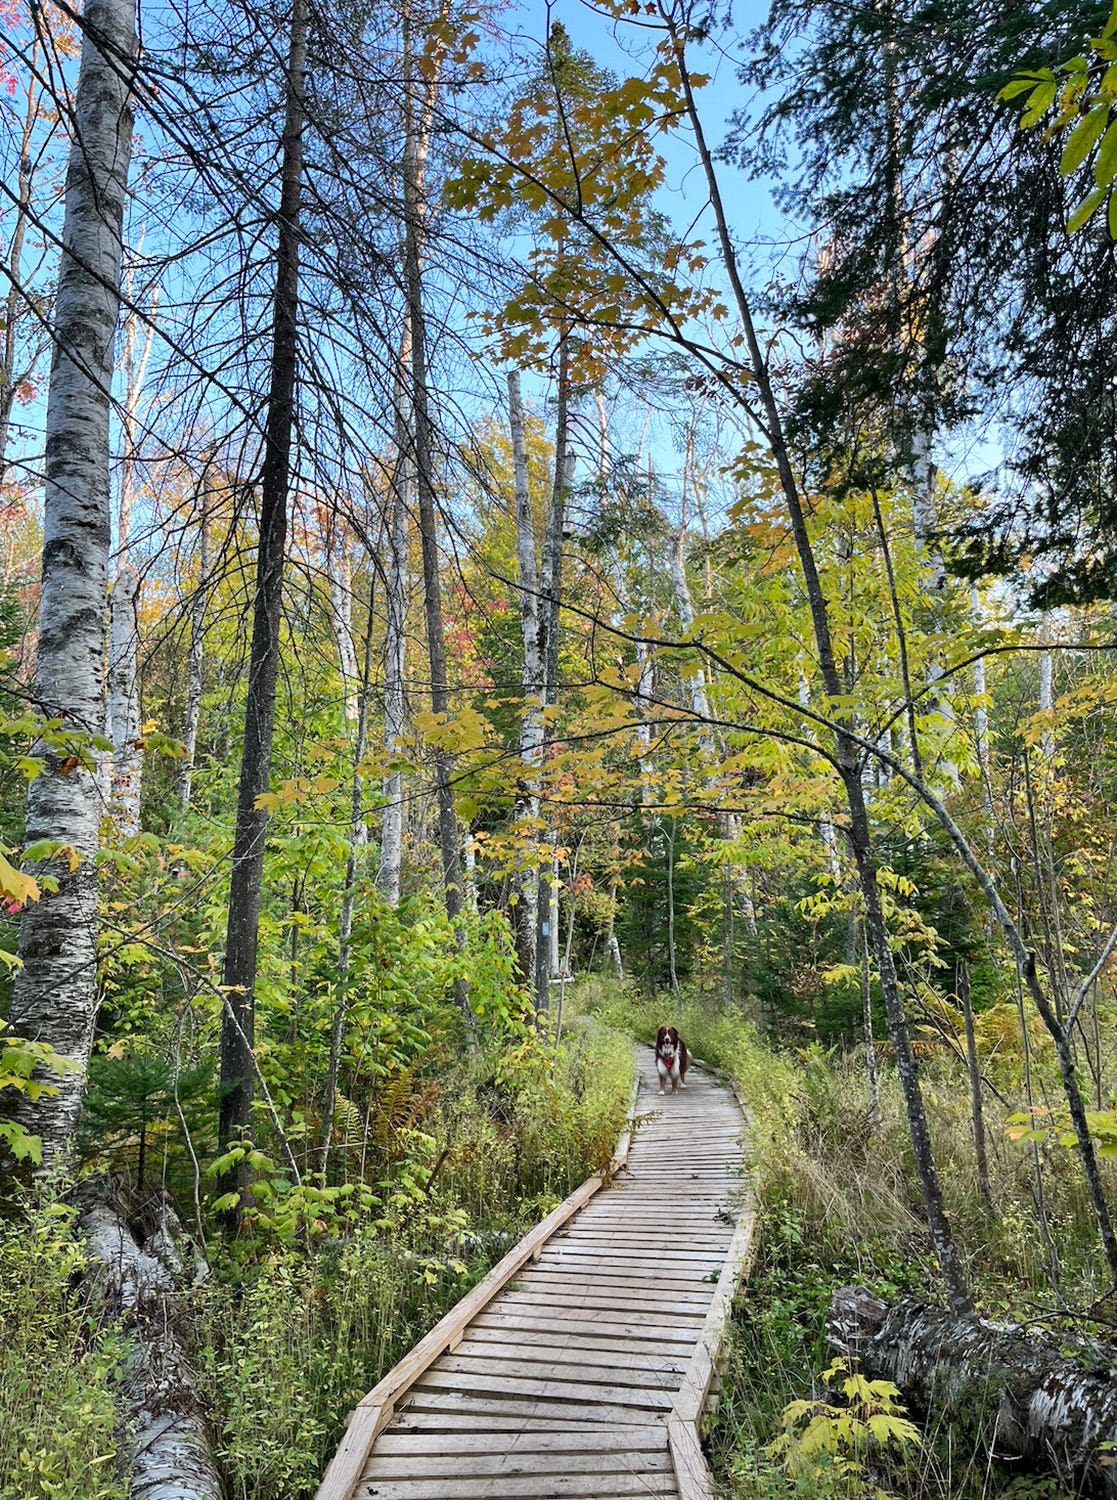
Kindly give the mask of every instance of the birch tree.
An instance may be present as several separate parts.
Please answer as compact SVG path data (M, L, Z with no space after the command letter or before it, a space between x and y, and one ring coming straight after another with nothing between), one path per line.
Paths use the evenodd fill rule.
M109 422L121 275L123 219L133 131L132 62L135 51L135 12L132 0L91 0L85 10L81 61L74 99L73 138L67 175L62 255L53 321L54 346L46 418L44 530L36 692L42 705L78 739L71 755L48 749L45 769L29 786L26 833L29 845L45 842L61 851L41 868L58 882L22 916L11 1023L18 1034L50 1044L76 1066L58 1080L55 1095L18 1096L20 1120L42 1139L44 1167L64 1163L80 1105L96 1017L97 882L94 863L101 814L90 742L104 724L104 654L110 514Z

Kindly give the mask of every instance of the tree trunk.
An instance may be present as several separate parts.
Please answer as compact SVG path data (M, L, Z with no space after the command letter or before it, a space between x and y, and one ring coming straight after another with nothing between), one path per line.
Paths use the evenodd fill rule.
M210 549L210 519L212 503L212 489L208 460L200 488L198 576L190 606L190 625L188 654L186 704L183 734L184 754L178 784L178 799L185 809L190 803L204 680L203 673L206 596L209 583Z
M974 1141L977 1178L980 1193L987 1206L992 1208L992 1197L989 1179L980 1067L977 1055L971 990L968 964L964 960L959 963L958 976L958 993L963 1015L971 1106L971 1119Z
M931 1239L954 1310L962 1314L973 1309L963 1265L944 1208L915 1061L889 943L861 777L860 749L848 719L839 718L835 728L835 765L844 787L849 814L848 835L858 871L868 925L875 951L885 1007ZM712 157L705 139L686 62L684 40L672 18L668 23L686 108L709 189L723 261L741 321L766 438L775 461L810 610L821 679L827 695L841 699L843 686L834 655L827 603L820 580L804 510L768 368L741 279Z
M421 191L420 136L408 96L403 176L404 220L404 276L411 335L411 404L428 648L431 678L430 697L435 714L448 715L449 705L437 535L437 498L434 484L432 426L430 418L426 330L421 258L421 241L424 218ZM447 750L436 748L433 755L438 811L438 827L447 917L455 924L463 908L460 846L452 783L453 761ZM460 978L455 983L455 998L466 1020L470 1016L466 985ZM405 59L411 59L410 30L405 16Z
M108 687L108 735L113 745L109 796L111 814L120 837L128 837L139 833L143 754L141 740L141 709L139 693L139 631L137 614L140 578L131 556L131 519L135 499L139 441L140 405L153 336L157 294L151 295L147 325L138 354L139 314L130 308L126 320L122 365L126 386L121 416L122 442L114 576L110 604ZM125 282L128 300L132 300L132 271Z
M353 633L352 612L352 567L348 543L348 528L343 516L335 510L329 518L326 530L325 558L332 627L338 652L343 691L344 716L347 725L356 726L360 714L361 676Z
M537 850L537 823L539 816L538 776L543 754L546 682L540 642L540 604L534 519L532 511L519 371L508 373L509 423L512 442L523 656L522 688L523 700L520 735L520 757L523 768L523 784L512 815L516 824L528 819L531 848ZM519 966L526 981L531 984L535 975L538 934L539 871L537 853L515 875L517 898L514 927Z
M74 100L73 140L66 182L63 250L54 308L54 350L46 413L44 527L36 693L46 713L61 718L64 728L84 738L100 731L104 722L104 649L107 569L110 534L109 422L122 252L122 228L132 136L131 69L135 48L135 10L132 0L90 0L85 11L81 62ZM50 864L60 886L24 909L10 1020L16 1034L49 1043L76 1064L75 1071L55 1080L55 1094L16 1096L16 1119L42 1140L44 1169L64 1162L80 1108L96 1013L97 882L94 861L101 813L94 772L60 751L50 751L45 771L29 784L26 841L53 840L73 847L81 862L71 871L65 858Z
M572 476L573 460L570 445L570 384L568 334L560 334L552 498L544 542L540 584L539 632L544 710L557 702L560 611L561 607L563 547L566 519L566 499ZM554 853L558 838L552 827L543 842L553 851L543 862L548 866L548 875L539 881L534 994L538 1011L547 1010L551 974L555 972L557 960L557 858ZM549 733L544 721L542 759Z
M371 666L371 642L373 622L373 600L370 593L361 682L357 698L358 712L353 757L350 806L350 835L339 923L335 1005L331 1025L330 1046L320 1136L320 1172L325 1183L332 1138L348 1001L352 930L361 855L367 844L367 829L363 814L363 777L361 767L364 759L367 735Z
M139 649L138 602L140 580L126 553L118 562L113 582L110 608L108 687L108 736L113 744L110 789L110 811L117 834L124 839L139 833L142 771L141 724L138 664Z
M851 917L855 924L856 944L859 949L859 960L864 1052L869 1096L869 1111L870 1123L874 1131L879 1131L882 1123L877 1063L873 1030L870 953L867 931L864 922Z
M219 1136L222 1147L249 1132L253 1094L254 986L267 813L256 800L268 790L273 740L297 370L299 269L299 224L301 205L308 0L293 0L287 66L270 377L260 489L258 558L245 716L245 726L233 852L223 982L227 990L221 1035ZM244 1161L221 1181L222 1191L244 1193L249 1179ZM239 1222L239 1203L230 1218Z
M175 1331L179 1318L179 1289L193 1274L205 1274L205 1266L186 1267L182 1251L189 1243L165 1195L158 1192L144 1205L117 1201L104 1182L87 1182L78 1189L80 1220L92 1253L100 1296L111 1314L121 1318L131 1346L122 1379L121 1414L128 1437L129 1494L132 1500L223 1500L224 1490L209 1447L205 1418L194 1371ZM146 1220L138 1235L131 1225Z
M409 542L410 457L403 452L409 440L405 423L397 425L397 466L389 503L384 696L384 744L389 753L402 757L406 723L406 606ZM380 859L377 886L390 905L397 906L400 895L405 808L403 771L395 769L386 777L384 787L386 799L382 822ZM401 349L401 358L411 359L409 341Z
M980 1319L956 1316L907 1296L889 1307L863 1288L850 1287L835 1293L828 1321L828 1341L835 1354L858 1362L867 1378L891 1380L916 1412L960 1424L968 1435L1001 1457L1020 1458L1033 1468L1055 1472L1062 1486L1077 1493L1117 1497L1117 1476L1103 1446L1117 1440L1117 1386L1108 1367L1097 1368L1097 1350L1089 1351L1094 1368L1087 1368L1017 1326L997 1326Z

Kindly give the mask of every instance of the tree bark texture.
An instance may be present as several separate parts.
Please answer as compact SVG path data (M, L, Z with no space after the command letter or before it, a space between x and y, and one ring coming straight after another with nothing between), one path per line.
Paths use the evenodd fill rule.
M260 489L259 540L242 757L232 864L224 971L226 1005L221 1034L221 1100L218 1132L223 1145L248 1133L253 1095L254 998L258 929L267 811L257 806L257 798L268 790L272 755L297 373L299 268L299 223L301 203L308 0L294 0L289 35L273 317L271 366ZM244 1191L248 1175L242 1162L233 1179L223 1180L223 1191Z
M562 593L563 544L566 520L566 499L572 476L573 458L570 449L570 380L568 335L563 331L559 345L553 486L540 572L539 647L542 670L543 737L539 757L544 759L548 734L545 711L557 702L558 682L559 628ZM551 975L557 967L558 876L556 859L553 852L541 859L538 885L534 991L537 1010L547 1010ZM557 847L557 834L550 828L544 841L551 851Z
M100 731L104 722L104 648L110 527L109 421L120 282L123 219L133 126L130 84L135 45L134 0L90 0L85 11L81 62L74 100L72 145L66 182L62 255L54 311L54 348L46 415L44 525L36 692L46 711L82 737ZM29 784L26 841L53 840L71 846L81 860L72 872L66 859L50 862L60 887L24 909L17 972L10 1017L15 1033L47 1042L78 1065L75 1072L53 1080L57 1093L33 1101L19 1094L15 1108L19 1122L42 1139L44 1169L64 1160L80 1108L97 1006L96 966L97 884L94 862L101 811L94 772L61 753L51 753L45 772Z
M540 637L540 602L534 517L532 510L519 370L508 373L509 423L512 444L523 658L520 748L523 784L514 809L514 822L529 821L532 827L531 844L535 849L539 806L537 779L543 755L544 736L545 676ZM516 876L517 901L514 928L519 966L528 983L536 972L538 928L539 872L537 860L533 858Z
M898 1387L905 1402L921 1414L945 1414L1002 1458L1018 1458L1030 1468L1055 1472L1061 1483L1075 1492L1117 1498L1117 1475L1099 1445L1117 1439L1117 1387L1110 1360L1094 1369L1065 1356L1054 1346L1014 1325L998 1326L974 1317L961 1317L908 1296L889 1307L862 1287L847 1287L835 1294L828 1319L827 1338L834 1353L857 1362L869 1379L888 1379Z
M131 837L140 831L141 791L143 763L139 677L140 634L137 614L141 581L131 553L131 523L136 491L141 400L153 335L157 296L151 296L148 323L138 350L140 314L130 308L126 321L122 365L126 382L121 418L122 453L120 462L114 574L110 602L107 733L113 744L109 793L111 817L120 836ZM126 279L127 295L131 301L133 278L130 271Z
M122 1319L131 1347L121 1386L121 1414L128 1436L129 1494L132 1500L223 1500L224 1491L209 1446L206 1422L193 1368L175 1330L180 1289L194 1275L205 1274L205 1263L189 1265L188 1242L169 1202L159 1193L137 1217L135 1203L118 1201L107 1183L88 1181L78 1190L81 1223L93 1258L99 1294L108 1312ZM137 1233L132 1228L138 1216L144 1227Z
M431 680L431 705L435 714L448 714L449 702L437 536L437 501L433 470L433 449L427 365L427 344L421 258L422 212L420 138L409 101L403 177L404 199L404 274L408 315L411 331L411 406L428 646ZM439 840L443 873L445 906L450 921L455 923L463 908L460 845L452 782L453 762L447 750L437 748L433 756L437 795ZM457 1004L468 1019L468 996L461 979L454 985Z
M183 733L184 754L178 782L178 799L185 808L190 804L204 681L204 648L206 601L209 582L210 552L210 519L212 508L212 483L207 466L200 488L200 512L198 520L198 577L190 603L186 704Z

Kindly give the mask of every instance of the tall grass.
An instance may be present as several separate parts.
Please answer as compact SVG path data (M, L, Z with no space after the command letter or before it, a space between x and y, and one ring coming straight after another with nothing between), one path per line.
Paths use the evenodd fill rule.
M115 1328L101 1325L94 1311L72 1287L85 1265L85 1253L75 1229L75 1211L61 1204L32 1198L0 1222L0 1500L123 1500L128 1488L118 1466L113 1385L125 1357L125 1343Z
M474 1058L450 1075L431 1113L420 1124L421 1171L397 1169L396 1181L384 1184L379 1215L345 1239L335 1239L304 1252L275 1248L223 1275L197 1297L194 1312L194 1340L207 1405L215 1416L219 1460L233 1500L298 1500L313 1493L352 1408L371 1386L545 1213L609 1158L628 1110L633 1052L629 1038L597 1026L575 1031L559 1048L532 1046L524 1057Z
M935 1298L940 1284L924 1223L899 1085L885 1054L880 1069L880 1125L874 1126L862 1053L817 1046L779 1048L739 1011L691 1001L677 1008L598 981L585 990L584 1001L593 1012L649 1040L669 1010L695 1056L733 1077L747 1112L747 1169L758 1216L753 1273L732 1325L727 1376L711 1446L730 1500L758 1500L800 1494L818 1498L872 1493L872 1486L822 1467L808 1480L786 1473L767 1452L790 1400L823 1395L819 1374L829 1362L823 1328L834 1291L845 1284L865 1284L887 1300L906 1290ZM966 1076L959 1059L946 1052L924 1059L923 1088L947 1208L966 1258L979 1307L987 1316L1014 1319L1049 1315L1052 1328L1074 1328L1057 1317L1064 1303L1088 1304L1108 1289L1093 1219L1075 1154L1053 1140L1039 1143L1044 1216L1037 1217L1035 1162L1031 1146L1009 1140L1006 1120L1022 1106L1003 1058L1000 1080L1004 1101L985 1100L992 1208L979 1193ZM1047 1478L1012 1476L971 1443L958 1447L947 1430L930 1430L918 1455L884 1465L879 1476L891 1493L922 1499L1012 1495L1035 1500L1060 1493ZM1057 1099L1057 1082L1045 1075L1042 1057L1036 1064L1037 1089Z

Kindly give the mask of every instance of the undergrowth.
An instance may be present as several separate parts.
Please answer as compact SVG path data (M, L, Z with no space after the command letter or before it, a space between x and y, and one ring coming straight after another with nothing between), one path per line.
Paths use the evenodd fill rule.
M193 1333L205 1398L218 1432L218 1456L232 1500L293 1500L313 1494L352 1408L377 1381L534 1223L609 1158L628 1109L631 1082L631 1043L603 1027L577 1031L555 1051L548 1042L519 1055L493 1054L460 1063L410 1141L410 1155L381 1186L379 1210L351 1234L331 1237L307 1250L261 1244L251 1256L227 1264L197 1298Z
M883 1493L909 1500L1051 1500L1063 1493L1048 1477L1016 1474L990 1457L991 1442L953 1437L946 1425L924 1430L920 1444L882 1446L863 1464L843 1448L845 1420L821 1424L825 1440L806 1466L789 1464L778 1446L794 1404L847 1413L846 1403L832 1408L823 1375L830 1363L824 1327L833 1294L844 1285L863 1284L888 1302L904 1292L934 1297L940 1282L922 1216L899 1088L886 1059L880 1069L880 1122L874 1125L862 1053L833 1048L773 1046L740 1011L643 999L629 990L596 982L584 988L583 1000L593 1012L649 1041L667 1017L677 1024L693 1054L733 1078L747 1110L747 1168L757 1213L753 1269L730 1331L729 1365L710 1442L712 1459L731 1500L775 1500L797 1495L822 1500ZM1053 1331L1074 1329L1055 1315L1066 1303L1088 1304L1105 1288L1088 1203L1072 1156L1053 1148L1040 1151L1048 1238L1037 1223L1032 1149L1010 1141L1006 1125L1013 1103L986 1105L993 1208L978 1193L965 1075L955 1058L934 1056L924 1060L924 1093L948 1210L967 1259L980 1312L1009 1320L1047 1316Z
M114 1328L103 1328L72 1285L85 1266L85 1252L75 1228L75 1211L60 1203L31 1198L0 1224L0 1500L122 1500L128 1491L117 1465L116 1415L113 1388L126 1356L125 1344Z

